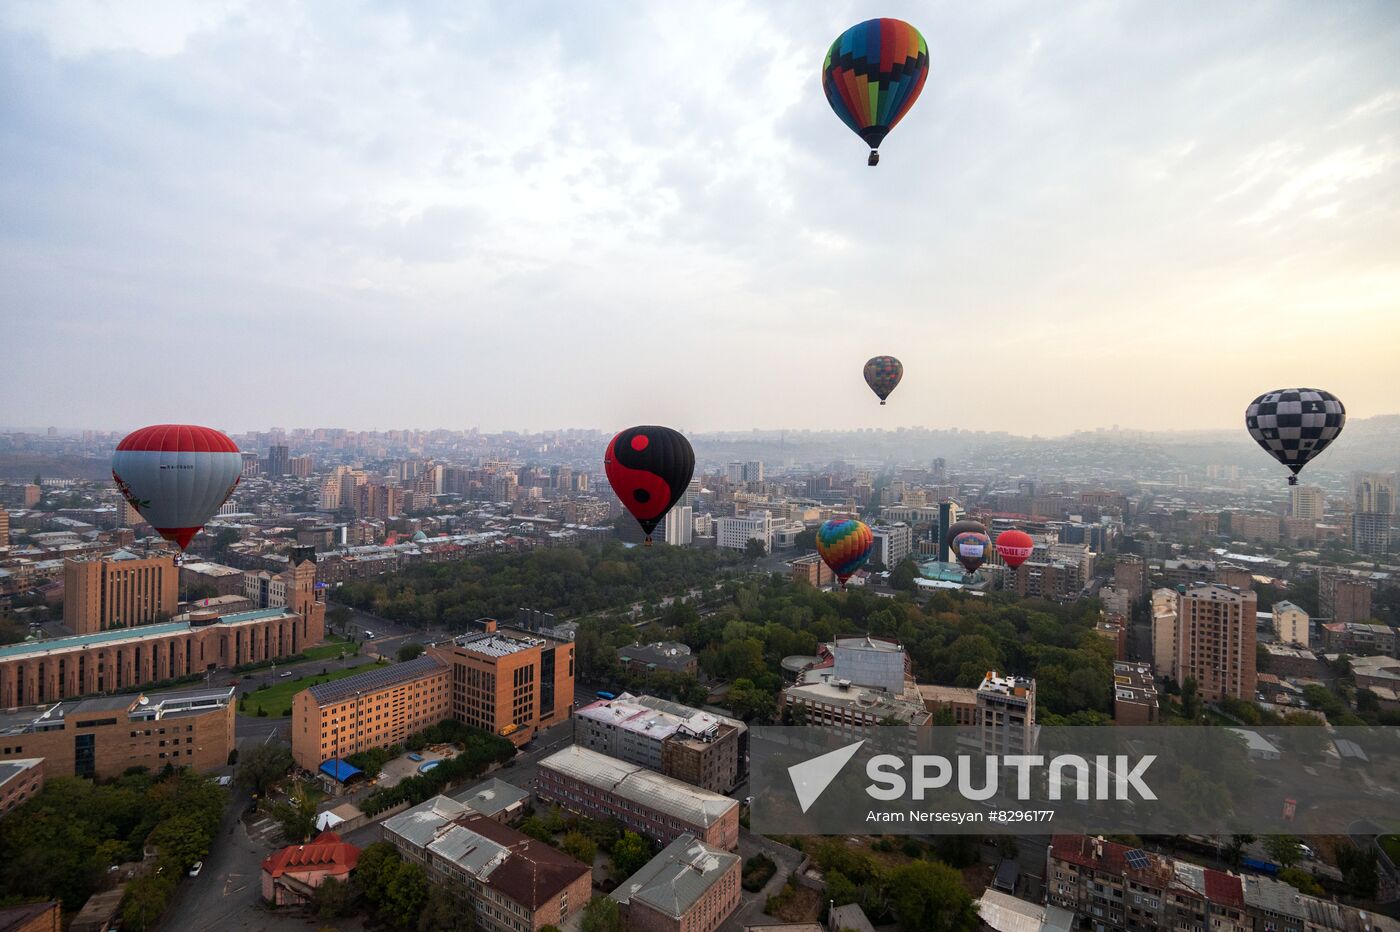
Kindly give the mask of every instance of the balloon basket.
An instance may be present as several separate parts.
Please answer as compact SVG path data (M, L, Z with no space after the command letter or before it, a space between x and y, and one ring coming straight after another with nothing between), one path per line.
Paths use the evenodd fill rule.
M650 547L654 544L651 536L647 535L645 538L644 545L646 547Z
M1298 484L1298 479L1297 475L1292 475L1288 477L1288 485L1293 486Z
M867 163L869 167L876 167L879 163L879 155L878 150L872 149L869 155Z
M887 401L881 400L880 403L881 406L885 406Z

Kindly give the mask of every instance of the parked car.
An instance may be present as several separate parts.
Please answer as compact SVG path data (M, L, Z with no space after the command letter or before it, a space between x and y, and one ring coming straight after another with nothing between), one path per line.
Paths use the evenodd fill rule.
M420 762L424 760L424 758L421 754L415 753L409 753L407 756L410 761L416 762Z
M203 867L203 862L198 860L191 868L189 872L189 877L198 877Z

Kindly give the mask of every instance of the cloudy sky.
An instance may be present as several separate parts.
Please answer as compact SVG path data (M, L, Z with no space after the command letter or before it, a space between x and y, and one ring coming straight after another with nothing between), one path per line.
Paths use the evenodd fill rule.
M237 430L281 426L546 428L660 422L696 428L922 426L1051 433L1114 424L1141 428L1232 427L1260 391L1309 384L1338 393L1354 418L1400 410L1400 4L1378 3L847 3L843 2L294 4L9 0L0 18L0 425L116 428L184 419ZM915 23L929 42L933 69L920 101L885 143L878 169L827 106L817 76L827 45L847 25L880 14ZM880 352L902 357L906 380L883 409L860 380L863 360Z

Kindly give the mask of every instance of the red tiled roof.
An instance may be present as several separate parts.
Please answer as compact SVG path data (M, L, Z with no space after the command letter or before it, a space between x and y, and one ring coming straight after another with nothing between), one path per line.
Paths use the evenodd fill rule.
M1233 906L1241 908L1245 906L1242 883L1240 877L1207 868L1204 872L1206 897L1214 904Z
M289 846L267 857L262 863L262 870L276 878L286 873L312 873L347 874L355 868L360 852L358 847L342 841L336 833L328 831L320 834L312 841L303 845Z
M1126 845L1108 841L1097 842L1093 837L1084 835L1057 835L1052 838L1051 847L1053 856L1061 860L1110 873L1121 873L1124 865L1124 856L1129 849ZM1095 857L1095 844L1101 845L1102 857Z

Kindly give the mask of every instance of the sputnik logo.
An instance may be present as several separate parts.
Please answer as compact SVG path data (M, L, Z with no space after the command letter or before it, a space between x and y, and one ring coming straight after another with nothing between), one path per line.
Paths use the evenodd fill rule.
M833 781L856 752L866 742L862 740L834 751L819 756L789 767L788 772L802 810L805 814Z

